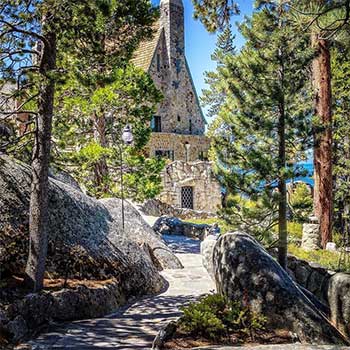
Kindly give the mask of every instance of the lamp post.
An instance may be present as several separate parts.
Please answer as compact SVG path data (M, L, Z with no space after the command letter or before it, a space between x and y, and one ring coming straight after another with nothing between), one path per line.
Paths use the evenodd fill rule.
M123 150L121 146L119 144L120 154L120 169L121 167L120 174L121 195L122 216L122 224L123 232L125 229L125 223L124 202L124 193L123 172ZM121 137L122 140L124 144L125 145L130 146L133 142L133 136L132 131L130 125L126 125L123 130Z

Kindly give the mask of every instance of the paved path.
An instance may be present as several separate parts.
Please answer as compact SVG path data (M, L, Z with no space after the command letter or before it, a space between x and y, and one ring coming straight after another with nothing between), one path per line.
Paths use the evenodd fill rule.
M345 347L333 345L306 345L292 344L288 345L286 344L282 344L280 345L269 345L251 346L243 347L245 348L239 347L207 347L195 348L192 350L244 350L242 349L251 350L349 350L350 348L350 347Z
M201 257L198 253L199 242L186 239L187 252L177 254L185 268L181 270L166 270L161 273L169 283L169 288L162 294L145 298L121 310L117 313L103 318L73 322L65 325L48 334L42 335L31 343L33 350L60 350L64 349L75 350L93 350L102 349L127 350L150 349L153 339L163 325L180 315L179 307L195 299L202 294L207 293L215 288L206 271L201 265ZM178 239L171 238L169 242L174 250L184 251L184 244L180 244Z

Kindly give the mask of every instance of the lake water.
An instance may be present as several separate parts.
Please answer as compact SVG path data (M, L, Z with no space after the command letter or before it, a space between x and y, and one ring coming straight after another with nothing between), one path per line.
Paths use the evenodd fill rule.
M314 186L313 172L314 170L313 163L302 163L298 165L303 167L308 173L309 174L305 177L299 177L294 179L294 181L302 181L307 183L313 186Z

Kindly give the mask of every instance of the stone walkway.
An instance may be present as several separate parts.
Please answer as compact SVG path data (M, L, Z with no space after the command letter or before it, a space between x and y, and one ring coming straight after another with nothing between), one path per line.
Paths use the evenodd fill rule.
M148 297L138 301L130 306L124 308L117 313L103 318L72 322L63 326L48 334L44 334L30 343L34 350L60 350L64 349L75 350L93 350L102 349L127 350L150 349L153 339L163 325L180 315L180 307L202 294L209 292L215 288L213 283L201 263L201 257L198 253L199 249L199 242L186 239L185 246L187 246L186 252L177 254L184 266L184 270L166 270L161 273L170 285L167 291L160 295ZM170 246L175 250L184 251L184 245L172 236L169 240Z
M315 345L304 345L294 344L286 345L288 344L284 344L282 345L267 345L253 346L245 347L246 350L349 350L350 348L350 347L344 347L332 345L325 345L321 346ZM191 349L194 350L241 350L245 348L239 347L214 347L210 346L212 347L204 347Z

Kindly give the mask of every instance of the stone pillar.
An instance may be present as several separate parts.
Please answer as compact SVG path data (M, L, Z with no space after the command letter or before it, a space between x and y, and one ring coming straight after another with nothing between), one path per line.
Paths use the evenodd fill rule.
M309 222L303 224L302 242L301 246L303 249L308 251L320 249L321 245L320 236L320 226L318 220L318 218L314 216L310 217L309 218Z

